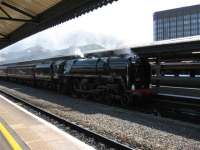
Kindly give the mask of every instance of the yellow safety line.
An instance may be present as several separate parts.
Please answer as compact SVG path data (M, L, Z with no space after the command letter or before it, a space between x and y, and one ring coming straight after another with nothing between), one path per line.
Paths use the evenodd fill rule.
M0 124L0 131L3 135L5 139L6 137L7 142L9 143L13 150L22 150L21 146L19 145L8 131L1 122Z

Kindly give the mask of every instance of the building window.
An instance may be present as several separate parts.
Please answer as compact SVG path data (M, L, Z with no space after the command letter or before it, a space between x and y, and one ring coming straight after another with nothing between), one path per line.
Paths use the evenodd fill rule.
M186 25L190 24L190 15L185 15L184 18L184 25Z
M176 38L176 17L170 17L170 32L169 30L170 34L170 38Z
M169 33L170 29L170 25L169 18L165 18L164 21L164 39L169 39L170 37L170 31Z
M184 24L183 22L184 28L184 36L190 36L190 15L185 15L184 18Z
M197 21L198 17L197 14L192 14L191 17L191 23L193 24L197 24L197 23L198 19Z
M183 16L178 16L177 19L177 37L183 37Z
M197 12L196 14L192 14L191 17L191 35L197 35L198 33L198 17Z
M198 29L198 34L200 34L200 11L198 14L198 18L197 21L198 19L197 24L197 29L198 27L197 31Z
M177 13L176 14L176 10L173 10L172 14L170 9L169 12L161 12L160 14L156 14L155 18L159 18L155 24L155 26L154 31L155 31L154 35L156 35L157 39L162 40L166 39L184 37L189 36L200 35L200 10L198 10L191 8L191 12L190 10L181 9L177 9Z
M155 22L156 26L154 29L154 31L156 31L154 34L156 40L162 40L163 38L163 19L158 19L156 23Z
M157 24L157 20L154 20L153 22L153 26L154 36L155 40L157 37L157 31L158 25Z

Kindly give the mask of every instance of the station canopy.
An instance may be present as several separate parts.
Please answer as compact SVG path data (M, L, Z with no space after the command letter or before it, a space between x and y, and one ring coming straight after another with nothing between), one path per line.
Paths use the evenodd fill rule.
M165 60L188 60L186 59L193 60L200 60L200 36L191 36L193 37L188 37L175 39L159 41L156 41L151 43L134 46L131 47L131 50L138 54L139 56L153 58L159 58Z
M58 24L74 18L107 4L118 0L0 0L0 49L5 47L18 41L33 34Z

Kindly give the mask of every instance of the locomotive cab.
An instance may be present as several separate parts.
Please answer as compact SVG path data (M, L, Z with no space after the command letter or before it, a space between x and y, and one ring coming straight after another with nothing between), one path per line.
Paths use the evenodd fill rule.
M128 65L128 74L127 72L128 78L128 88L132 90L143 89L148 89L150 84L151 76L151 68L149 63L144 59L132 60L130 58L130 63Z

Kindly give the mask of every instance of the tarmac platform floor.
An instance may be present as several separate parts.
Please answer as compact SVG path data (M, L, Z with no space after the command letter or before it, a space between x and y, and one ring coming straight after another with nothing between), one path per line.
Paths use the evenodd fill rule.
M65 149L72 150L91 150L95 149L72 136L63 131L59 129L53 125L29 112L23 108L14 103L5 97L0 94L0 150L8 150L12 149L17 150L30 150L28 149L35 150L67 150Z

